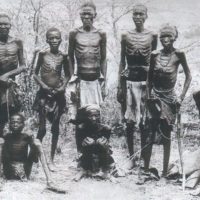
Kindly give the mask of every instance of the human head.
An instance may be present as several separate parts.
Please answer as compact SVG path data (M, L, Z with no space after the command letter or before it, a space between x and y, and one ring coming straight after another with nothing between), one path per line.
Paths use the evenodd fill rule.
M89 104L84 106L79 109L79 117L78 115L79 120L80 120L87 123L88 124L92 126L97 126L100 122L100 107L98 105L94 104Z
M14 133L19 133L17 134L21 133L22 129L23 131L25 119L23 115L19 113L12 115L10 119L10 130Z
M133 20L137 28L138 27L143 26L144 23L148 16L147 15L147 10L146 6L145 6L142 4L136 4L133 8Z
M2 13L0 13L0 35L3 36L8 36L11 26L11 21L10 17L6 14Z
M88 2L83 3L80 8L80 15L83 25L84 28L89 28L93 25L93 21L97 14L96 13L96 8L95 4L91 1L86 1Z
M168 24L165 24L165 26L164 24L160 30L160 40L164 48L168 48L172 47L174 42L177 38L178 36L178 32L176 27Z
M61 33L59 29L53 27L53 28L48 29L46 33L46 41L50 46L50 48L54 50L54 49L56 50L58 49L60 44L62 40L61 37Z

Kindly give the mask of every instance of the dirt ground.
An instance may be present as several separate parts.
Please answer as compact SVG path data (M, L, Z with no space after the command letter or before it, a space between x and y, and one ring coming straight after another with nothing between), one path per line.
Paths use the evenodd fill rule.
M7 200L61 200L65 199L72 200L109 200L107 199L116 200L162 200L194 200L199 198L190 195L187 189L184 193L181 189L181 186L173 181L169 181L163 178L158 181L151 181L147 182L143 185L137 185L138 172L137 168L133 170L133 174L118 178L114 182L92 179L83 179L78 182L74 182L73 179L77 172L76 154L75 144L72 136L68 136L65 142L61 138L60 146L63 150L56 155L57 172L51 173L53 177L61 187L68 190L68 194L60 194L52 192L46 189L45 177L40 164L35 164L34 166L31 180L27 182L15 181L5 181L1 192L0 193L0 199ZM127 163L127 151L125 138L124 136L118 137L113 135L111 142L113 149L113 156L118 166L119 166L126 171ZM151 166L155 167L159 170L159 174L161 174L162 168L162 146L155 146L153 150L153 154L151 162ZM199 146L198 141L193 137L187 137L184 141L184 149L194 150ZM174 160L178 158L177 140L173 137L171 152L171 160ZM45 147L45 151L49 151L49 143L50 135L49 137L44 145ZM139 146L137 145L136 149L138 150ZM139 139L139 135L135 138Z

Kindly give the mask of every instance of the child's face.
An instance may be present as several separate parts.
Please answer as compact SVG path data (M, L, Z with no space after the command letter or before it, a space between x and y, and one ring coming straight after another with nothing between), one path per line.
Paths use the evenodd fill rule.
M49 33L47 37L47 42L50 46L51 49L58 49L59 46L62 40L61 37L61 33L57 31L53 31L49 32Z
M15 115L11 117L10 124L10 130L15 133L20 133L24 127L24 122L22 118L20 117L22 116Z

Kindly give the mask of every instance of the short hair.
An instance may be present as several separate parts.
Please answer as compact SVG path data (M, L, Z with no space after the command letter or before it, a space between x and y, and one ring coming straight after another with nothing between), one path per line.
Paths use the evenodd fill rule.
M61 36L61 31L58 29L54 27L52 27L48 29L46 33L46 38L48 38L49 33L52 32L59 32Z
M17 116L19 116L20 117L22 122L24 123L25 122L25 118L23 114L19 113L14 113L16 114L11 115L10 120L11 122L12 117Z
M147 14L148 9L147 8L145 5L141 4L136 4L135 6L134 4L132 11L133 9L133 13L136 9L137 11L137 8L139 8L145 12Z
M81 5L80 9L81 7L81 9L85 7L89 7L93 8L96 13L96 5L92 2L94 1L86 1Z
M165 24L161 27L160 32L160 37L161 37L166 34L169 34L173 36L174 38L174 40L176 40L178 36L178 31L176 27L176 26L171 25L167 23L168 24Z
M11 20L10 16L5 13L0 13L0 18L7 18L11 24Z

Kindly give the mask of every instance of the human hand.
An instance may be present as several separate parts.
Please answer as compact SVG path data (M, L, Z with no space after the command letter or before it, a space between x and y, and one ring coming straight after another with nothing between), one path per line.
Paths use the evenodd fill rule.
M42 87L44 90L51 93L52 92L50 87L49 87L45 84L43 84Z
M182 102L182 98L181 97L177 97L175 101L177 101L175 103L177 108L179 109L181 106Z
M90 146L94 144L95 144L95 140L93 138L87 137L83 140L82 145L82 146L87 147L85 146Z
M108 146L109 142L108 139L103 136L104 137L102 137L98 139L97 139L96 143L102 146Z
M122 88L118 88L117 91L117 99L119 103L123 103L124 101L124 97Z
M65 91L65 87L63 86L60 87L54 90L57 91L55 92L61 93Z

